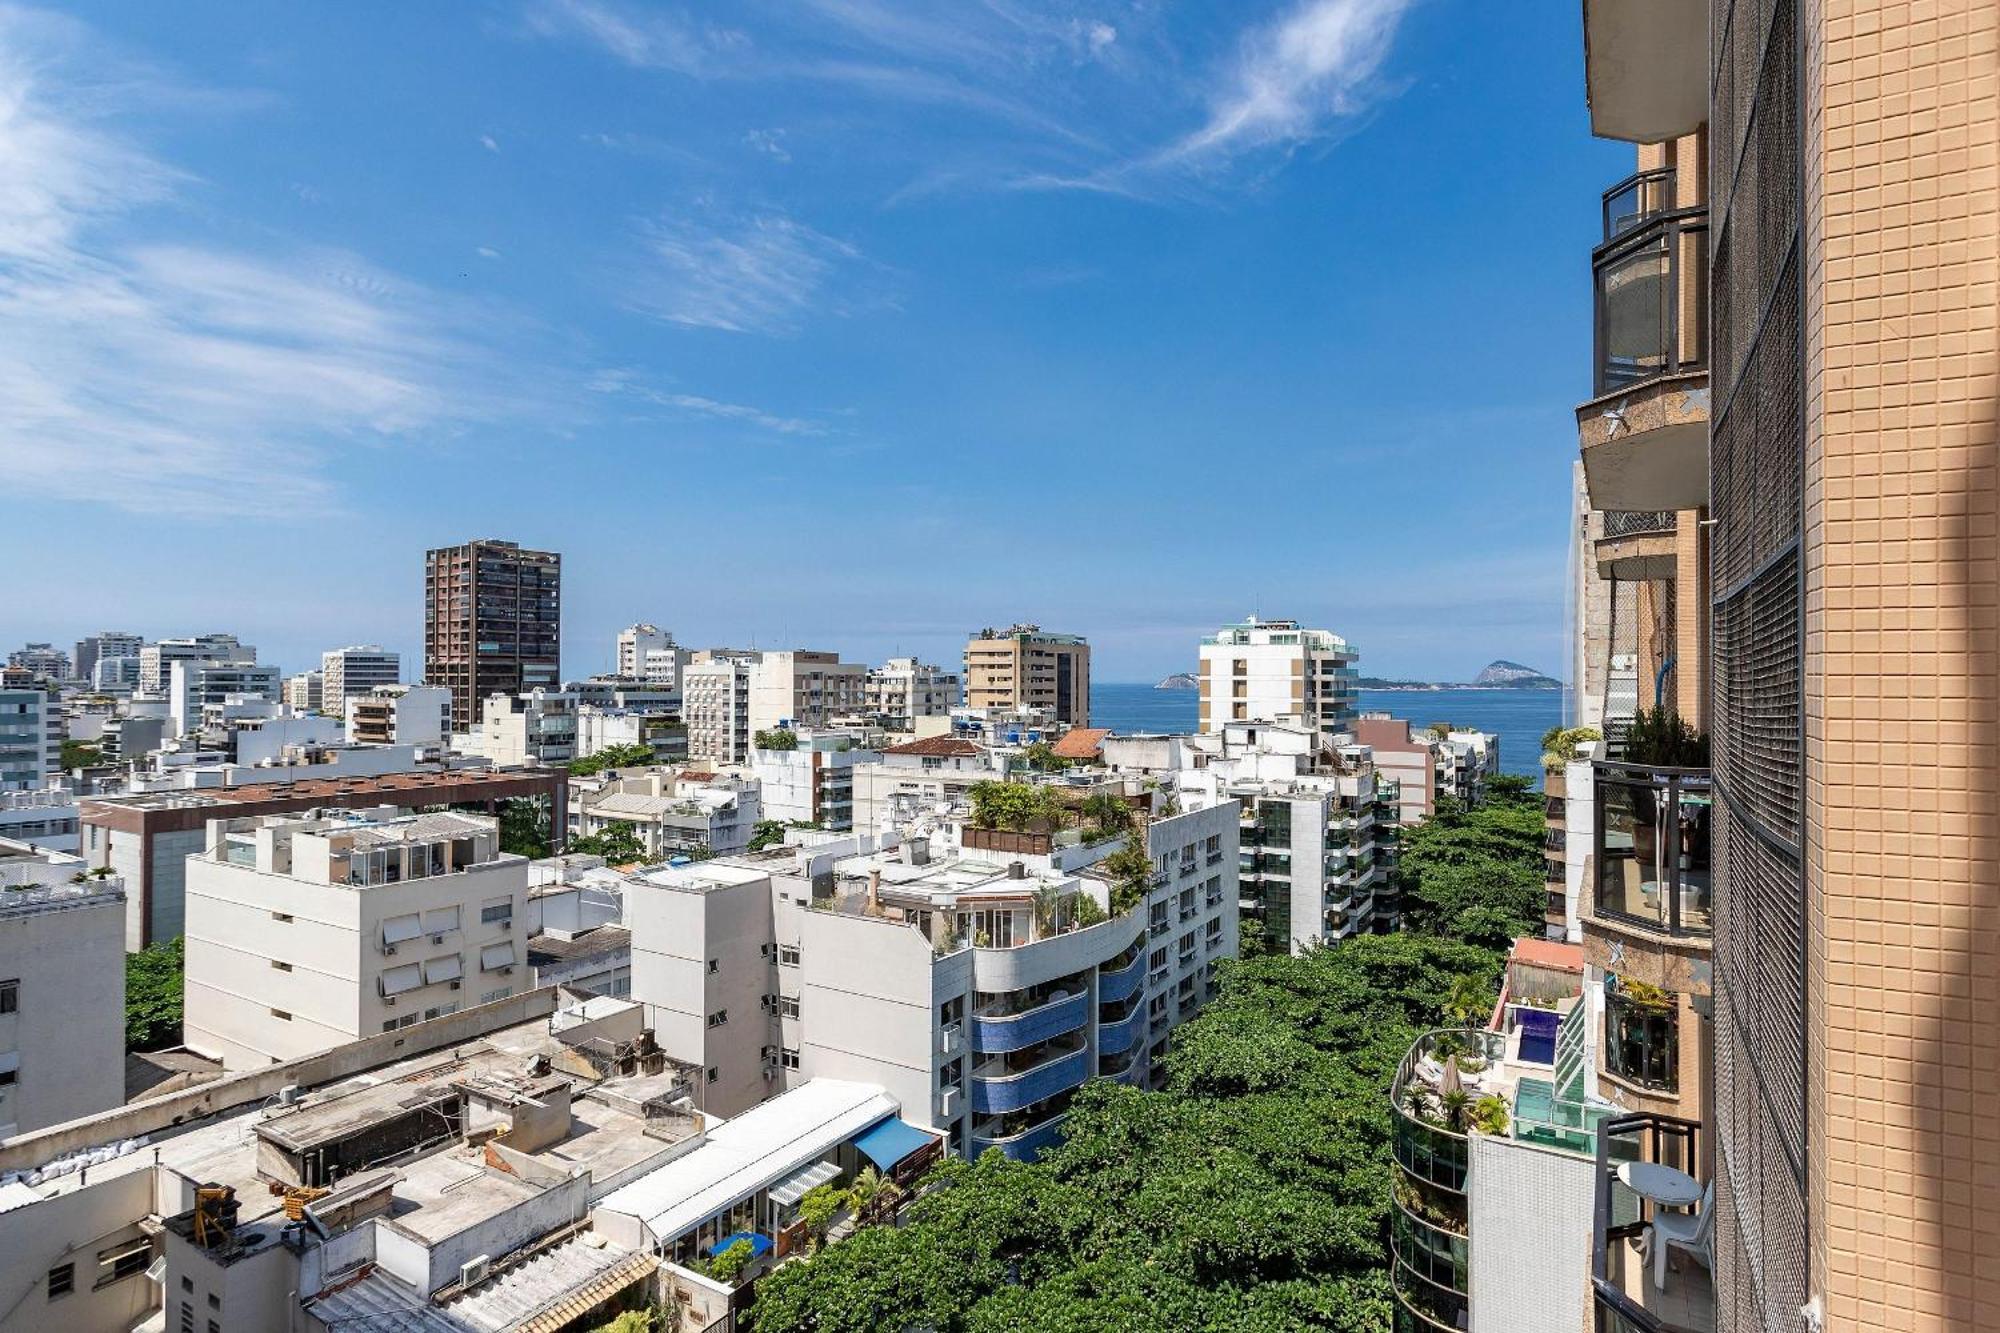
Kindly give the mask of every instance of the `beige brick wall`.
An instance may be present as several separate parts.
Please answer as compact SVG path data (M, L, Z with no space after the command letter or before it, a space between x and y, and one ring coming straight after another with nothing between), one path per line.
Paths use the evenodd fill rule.
M1996 503L1996 259L2000 257L2000 182L1996 176L1996 48L2000 8L1993 0L1806 0L1808 414L1806 480L1808 878L1813 1260L1830 1330L1903 1333L2000 1327L2000 850L1995 848L1999 757L2000 503Z

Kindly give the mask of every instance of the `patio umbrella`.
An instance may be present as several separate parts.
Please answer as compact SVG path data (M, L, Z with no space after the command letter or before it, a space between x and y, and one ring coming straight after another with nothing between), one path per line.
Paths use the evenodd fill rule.
M1441 1079L1441 1094L1448 1095L1463 1089L1462 1081L1455 1053L1447 1059Z
M752 1232L739 1232L723 1237L709 1247L709 1254L718 1256L736 1242L742 1241L750 1244L753 1258L760 1257L772 1249L772 1241L760 1233Z

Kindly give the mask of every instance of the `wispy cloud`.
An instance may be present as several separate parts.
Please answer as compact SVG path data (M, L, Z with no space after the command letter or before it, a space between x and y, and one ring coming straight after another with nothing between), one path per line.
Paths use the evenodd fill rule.
M786 132L782 129L753 129L745 133L744 142L754 150L771 157L782 163L788 163L793 159L785 144Z
M1321 136L1332 122L1363 109L1368 88L1388 54L1400 21L1413 0L1303 0L1273 21L1244 34L1234 70L1211 96L1208 123L1176 144L1170 156L1182 158L1212 157L1279 145L1292 145Z
M489 152L497 154L502 150L498 142L491 134L483 134L479 136L480 145Z
M824 423L808 419L780 415L753 406L723 401L698 395L662 390L646 384L635 372L624 370L605 370L593 377L590 388L600 393L619 396L679 412L746 424L780 435L811 437L827 436L833 432Z
M193 191L195 182L94 118L63 114L58 108L106 108L114 84L84 87L57 80L67 56L88 41L83 30L17 11L0 9L0 345L0 454L15 485L36 493L148 511L199 512L222 504L262 513L329 498L325 456L333 441L388 440L447 429L502 405L477 382L475 344L438 322L436 297L344 253L318 249L271 258L199 245L120 241L134 215Z
M781 335L795 333L814 310L842 313L849 307L835 283L843 268L862 258L857 248L780 213L766 213L717 225L693 217L660 219L646 224L641 232L647 264L625 295L630 308L659 319L690 327Z

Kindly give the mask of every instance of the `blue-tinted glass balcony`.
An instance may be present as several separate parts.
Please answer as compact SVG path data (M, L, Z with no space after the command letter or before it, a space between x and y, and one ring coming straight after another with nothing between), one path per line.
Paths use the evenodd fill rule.
M1100 1001L1106 1003L1125 1000L1137 993L1142 986L1145 972L1144 948L1136 944L1130 952L1130 959L1121 966L1115 961L1100 969L1098 987Z
M975 1157L990 1149L997 1149L1009 1159L1030 1162L1060 1140L1066 1109L1044 1122L1016 1133L1003 1132L1012 1127L999 1123L975 1126L971 1140L972 1153Z
M1086 1046L1079 1040L1074 1045L1053 1048L1040 1060L1021 1072L1012 1072L1013 1061L1002 1059L976 1066L971 1083L971 1109L978 1114L998 1114L1020 1110L1081 1085L1090 1075L1090 1056Z
M1101 1020L1098 1030L1098 1048L1101 1055L1112 1055L1127 1050L1142 1038L1147 1028L1147 1017L1144 1005L1134 1004L1130 1013L1120 1019L1105 1021Z
M975 1015L973 1019L973 1051L980 1054L1002 1054L1019 1050L1084 1027L1088 1018L1088 996L1080 989L1073 993L1012 1014Z

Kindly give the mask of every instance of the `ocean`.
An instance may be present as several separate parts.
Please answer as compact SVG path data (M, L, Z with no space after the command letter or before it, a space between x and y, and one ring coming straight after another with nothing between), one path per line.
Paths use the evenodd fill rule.
M1431 691L1360 690L1357 708L1362 711L1384 711L1423 727L1439 720L1499 735L1502 771L1528 775L1540 786L1540 741L1544 732L1561 721L1563 693L1557 690L1494 690L1456 689ZM1094 682L1091 693L1092 725L1120 732L1191 732L1198 726L1198 696L1195 690L1158 690L1150 684Z

